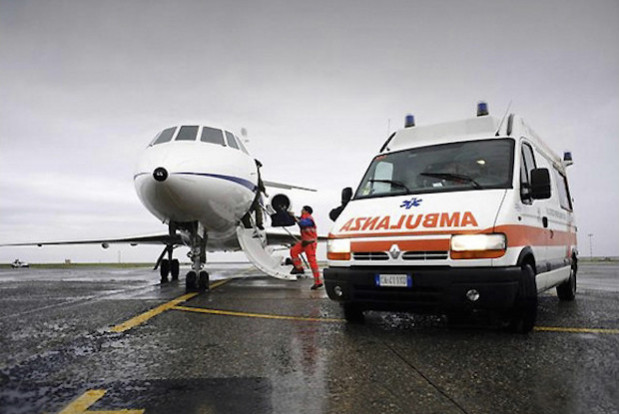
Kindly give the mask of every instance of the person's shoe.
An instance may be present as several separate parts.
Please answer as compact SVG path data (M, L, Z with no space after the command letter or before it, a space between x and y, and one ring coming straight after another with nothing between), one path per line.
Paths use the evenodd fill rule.
M260 230L264 230L264 226L262 225L257 225L257 228Z
M315 290L321 288L323 285L323 283L315 283L311 288L311 290Z
M304 274L304 269L297 269L296 267L291 270L290 274L294 275L298 274L300 275Z

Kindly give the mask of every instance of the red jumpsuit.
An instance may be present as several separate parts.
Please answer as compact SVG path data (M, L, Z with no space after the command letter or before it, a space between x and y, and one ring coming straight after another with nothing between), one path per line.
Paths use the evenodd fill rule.
M314 282L316 285L320 283L320 273L316 258L317 236L317 231L315 223L311 215L306 212L301 217L298 222L301 229L301 242L296 243L290 250L292 261L295 269L300 270L304 269L299 255L303 252L305 253L314 277Z

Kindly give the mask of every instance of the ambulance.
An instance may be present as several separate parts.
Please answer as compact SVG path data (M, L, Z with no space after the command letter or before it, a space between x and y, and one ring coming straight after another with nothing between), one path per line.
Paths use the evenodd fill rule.
M489 311L500 316L506 326L517 332L528 333L535 325L539 293L555 288L560 301L571 301L575 299L578 256L575 217L565 168L572 164L571 153L565 152L563 159L553 152L521 118L513 114L499 118L489 116L487 103L480 102L475 118L426 126L416 126L412 114L406 117L405 127L391 135L371 162L356 191L335 222L328 238L328 266L323 273L328 297L342 304L345 317L349 322L363 322L365 310L444 314L452 318L480 311Z

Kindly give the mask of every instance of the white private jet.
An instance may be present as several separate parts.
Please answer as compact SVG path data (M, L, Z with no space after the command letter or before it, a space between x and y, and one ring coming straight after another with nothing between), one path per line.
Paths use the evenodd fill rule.
M204 125L191 124L166 128L158 134L140 157L134 177L135 186L139 199L151 213L168 226L168 234L162 234L115 239L7 244L1 246L17 246L81 244L100 244L106 249L110 243L150 244L157 243L166 245L155 266L160 269L161 283L167 283L170 275L172 280L178 280L180 268L178 259L173 258L174 248L184 245L190 248L188 255L192 263L191 269L186 276L186 287L188 291L207 290L209 285L209 274L204 269L207 251L226 251L243 250L248 258L257 268L271 276L282 279L296 280L296 276L290 275L283 256L279 255L273 245L285 246L294 243L294 237L289 232L278 232L274 229L262 230L255 225L255 210L251 207L257 197L261 197L259 187L260 173L258 163L249 153L240 139L228 130ZM271 202L265 208L271 217L273 227L281 227L295 224L285 212L291 207L289 196L279 193L270 198ZM267 181L262 181L266 187L315 191L307 188Z

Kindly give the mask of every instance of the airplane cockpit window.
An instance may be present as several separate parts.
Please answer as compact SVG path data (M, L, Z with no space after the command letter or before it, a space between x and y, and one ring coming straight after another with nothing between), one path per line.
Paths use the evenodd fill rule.
M236 140L240 148L245 154L249 155L249 153L245 146L244 145L241 139L235 135L234 137Z
M203 128L200 140L203 142L218 144L224 146L225 144L223 135L222 130L208 127L203 127Z
M182 126L176 138L176 141L195 141L199 127L197 126Z
M239 149L239 146L235 139L233 134L227 131L225 131L226 138L228 145L229 146L236 149Z
M162 131L155 139L152 143L151 145L155 145L171 141L172 138L176 129L176 127L172 127L174 128L169 128Z

